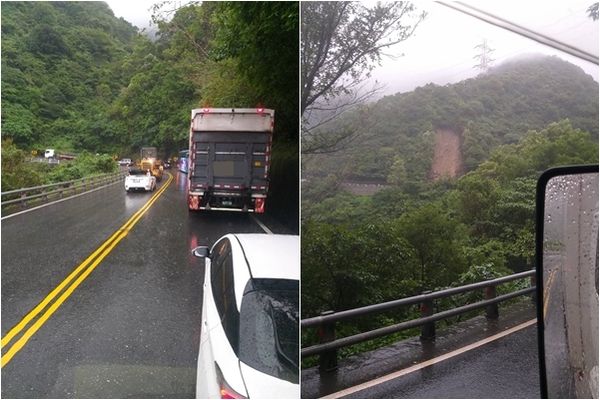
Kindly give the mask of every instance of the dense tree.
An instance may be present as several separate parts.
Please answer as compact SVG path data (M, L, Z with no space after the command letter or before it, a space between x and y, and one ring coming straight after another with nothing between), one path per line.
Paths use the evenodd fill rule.
M81 154L85 151L136 158L140 146L151 145L158 147L160 157L171 157L188 145L190 109L203 106L251 108L260 105L275 109L276 119L271 161L271 184L267 212L272 212L292 226L298 224L298 41L298 2L190 2L182 6L170 3L170 18L154 18L158 31L152 41L122 19L117 19L104 2L4 2L2 8L2 135L27 151L49 147ZM75 176L90 170L73 166L48 178Z
M95 121L93 131L87 130L88 121L94 120L118 94L121 87L126 85L127 77L118 72L120 61L127 51L136 32L135 28L123 20L116 19L106 4L97 2L11 2L2 4L2 132L3 138L12 138L16 144L26 149L52 147L59 143L66 147L61 150L87 149L95 152L115 149L106 138L114 139L114 132L107 132ZM99 111L98 104L104 104Z
M462 247L466 241L466 229L446 213L438 204L428 204L405 215L398 221L403 235L414 249L417 261L417 268L420 272L420 282L422 290L430 290L437 286L446 286L453 282L457 275L463 272L467 267L462 251Z
M215 40L215 48L213 52L219 60L223 58L233 58L238 60L237 66L239 75L244 78L253 90L252 106L259 104L267 105L277 111L278 139L298 143L298 36L299 2L226 2L219 5L219 13L215 15L218 21Z
M550 124L544 130L526 132L518 143L497 147L489 160L459 179L432 183L424 182L411 192L402 184L379 192L372 196L356 196L344 191L333 174L323 181L313 177L303 185L303 223L302 260L303 304L307 305L305 316L312 316L326 309L374 303L375 293L385 293L385 298L404 297L426 290L527 270L533 268L535 188L537 178L542 171L554 165L576 163L595 163L598 158L597 144L590 134L573 128L568 120ZM376 259L381 271L403 274L402 281L389 285L386 276L374 272L370 259ZM372 251L356 262L362 243L372 247Z
M391 300L402 294L412 294L418 286L418 280L411 262L413 255L411 247L402 237L397 226L391 223L376 225L366 223L351 229L349 227L310 223L303 226L302 255L302 283L311 290L302 293L302 314L308 316L327 310L340 310L356 307L362 304Z
M492 69L488 74L443 87L430 84L416 89L412 92L387 96L368 106L365 113L347 113L326 128L335 134L338 130L345 131L348 126L360 130L360 140L338 152L308 159L303 167L306 175L316 176L334 171L351 171L347 178L353 180L368 180L374 177L387 177L395 156L404 159L409 179L416 182L426 179L430 170L433 151L433 138L437 129L450 129L461 135L461 151L467 173L489 158L491 153L498 145L517 143L530 129L541 130L551 123L568 118L574 128L589 132L592 138L598 139L598 83L579 68L556 57L533 57L507 62ZM377 154L381 148L393 148L395 152L386 155L387 159L373 163L364 153Z

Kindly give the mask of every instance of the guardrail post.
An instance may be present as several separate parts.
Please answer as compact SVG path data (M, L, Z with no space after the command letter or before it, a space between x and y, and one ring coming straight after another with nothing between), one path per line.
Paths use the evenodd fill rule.
M333 350L321 353L319 357L319 369L322 371L329 372L337 369L337 350ZM335 340L335 322L329 322L321 325L318 330L319 340L321 344L329 342ZM326 311L321 313L321 317L322 316L333 314L333 311Z
M533 274L530 278L530 287L535 287L537 283L536 278L536 274ZM537 300L536 290L533 293L532 291L531 298L533 303L536 304Z
M498 308L498 304L497 303L486 306L486 319L498 319L499 315ZM496 298L496 286L486 286L484 292L484 296L485 300L490 300Z
M21 202L20 202L22 210L23 209L25 209L27 205L26 202L25 198L27 197L26 192L23 192L20 197L21 197Z
M426 340L430 341L435 339L435 322L430 322L422 325L420 339L422 340ZM421 317L427 317L433 315L434 310L433 307L433 300L424 300L420 305ZM425 291L421 294L430 294L432 291Z

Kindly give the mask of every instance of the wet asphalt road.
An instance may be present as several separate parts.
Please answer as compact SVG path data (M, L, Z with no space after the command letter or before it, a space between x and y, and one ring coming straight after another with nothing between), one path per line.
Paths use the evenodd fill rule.
M221 236L230 232L264 232L249 215L240 213L188 213L185 201L185 175L171 169L174 180L147 212L96 268L2 369L1 393L3 398L169 397L186 398L194 396L200 324L204 262L191 256L189 250L197 245L211 245ZM89 194L2 221L1 254L2 272L2 337L78 266L151 198L151 193L125 193L122 182ZM2 348L3 357L20 336L18 336Z
M528 351L528 349L537 349L536 325L527 328L478 348L404 376L369 389L354 393L350 398L540 398L537 351Z

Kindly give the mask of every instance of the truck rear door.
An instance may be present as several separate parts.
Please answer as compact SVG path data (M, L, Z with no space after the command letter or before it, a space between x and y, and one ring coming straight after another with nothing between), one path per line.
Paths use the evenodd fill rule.
M191 188L208 188L234 190L250 189L254 191L266 191L267 187L268 161L269 156L267 151L271 135L261 132L241 132L193 132L192 151L194 155L192 159L194 166L191 178Z

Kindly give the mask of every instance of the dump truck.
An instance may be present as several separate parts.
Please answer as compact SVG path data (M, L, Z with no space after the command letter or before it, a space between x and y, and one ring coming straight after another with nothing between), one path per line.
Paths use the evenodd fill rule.
M141 157L140 164L140 168L146 171L150 171L153 176L155 176L157 181L161 181L162 179L163 168L159 161L157 157L157 147L142 147L140 153Z
M189 140L189 166L187 188L189 210L223 210L260 213L264 212L268 189L274 119L274 110L259 108L204 108L192 110Z

